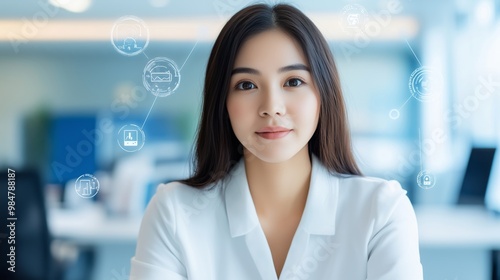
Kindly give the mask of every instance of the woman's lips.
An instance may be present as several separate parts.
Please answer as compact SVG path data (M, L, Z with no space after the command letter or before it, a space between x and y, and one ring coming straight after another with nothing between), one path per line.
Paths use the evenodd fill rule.
M259 136L264 138L267 139L277 139L282 138L289 134L292 131L290 130L286 131L272 132L256 132Z

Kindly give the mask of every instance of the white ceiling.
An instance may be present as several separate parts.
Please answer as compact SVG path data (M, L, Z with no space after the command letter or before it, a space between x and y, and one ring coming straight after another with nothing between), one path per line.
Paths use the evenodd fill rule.
M20 33L26 22L34 22L39 17L48 16L49 24L36 36L41 37L44 32L50 31L52 27L73 22L74 33L81 35L83 31L92 34L96 37L85 41L80 41L72 47L82 45L83 50L96 43L109 45L109 28L115 20L126 15L133 15L141 18L151 24L162 21L164 25L170 22L178 24L185 22L190 22L181 26L186 28L193 24L199 27L196 23L203 19L212 24L203 24L207 27L225 22L225 20L244 6L257 2L253 0L113 0L37 0L7 1L0 1L0 50L11 49L11 40L7 40L9 32ZM410 20L416 21L418 26L423 29L435 25L439 21L451 21L459 16L472 17L478 2L493 1L498 11L500 0L442 0L438 1L426 0L399 0L403 8L402 12L398 14L398 22ZM370 14L379 13L388 7L389 3L397 0L361 0L357 1L343 0L292 0L286 1L267 0L259 2L269 3L284 2L293 4L307 14L314 17L320 15L333 18L340 15L344 7L349 4L362 4ZM91 1L90 5L86 11L81 13L74 13L48 4L49 1L69 2L80 1ZM103 22L101 30L91 31L91 23L95 24L99 22ZM30 42L26 47L36 45L36 38L28 38ZM162 32L157 40L165 40L162 28L156 28ZM178 29L178 32L195 33L188 31ZM153 41L155 29L151 28ZM215 35L218 28L212 28ZM399 25L404 28L410 25ZM52 41L43 39L42 42ZM76 25L80 22L85 24Z
M135 0L52 0L61 2L70 1L91 1L90 7L84 13L73 13L60 9L54 17L63 19L67 18L84 19L110 19L120 17L124 15L133 14L137 16L147 18L180 17L213 16L229 16L244 6L257 2L250 0L146 0L141 1ZM370 12L376 12L385 8L390 0L362 0L358 1L312 0L293 0L284 2L293 4L305 12L326 12L339 13L345 5L353 3L360 3ZM48 0L25 0L21 1L0 1L0 18L4 19L25 17L29 19L43 10L43 6L47 5ZM440 1L422 0L400 0L404 14L417 15L423 13L434 12L454 6L455 1L447 0ZM273 3L277 0L267 0L266 3ZM460 2L476 2L474 1L464 1L454 0ZM52 5L48 7L55 9Z

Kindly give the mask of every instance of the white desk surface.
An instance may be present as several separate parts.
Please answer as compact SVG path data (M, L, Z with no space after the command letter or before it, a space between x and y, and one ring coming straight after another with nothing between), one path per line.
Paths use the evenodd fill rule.
M420 246L432 247L472 247L477 248L500 249L500 217L494 215L483 208L478 206L416 206L415 208L419 229Z
M455 207L445 206L416 206L415 211L418 219L420 245L427 247L466 247L500 249L500 217L495 217L481 207L469 206L459 206ZM131 218L109 218L103 209L98 207L94 207L83 210L71 210L49 209L48 216L49 228L54 238L63 239L82 245L96 245L104 243L108 244L115 242L135 243L140 225L141 217Z
M116 242L135 243L139 230L141 219L142 217L133 218L121 217L109 217L103 208L98 206L94 206L88 208L71 210L59 209L48 209L48 225L53 238L67 240L82 245L96 245L105 243L107 244Z

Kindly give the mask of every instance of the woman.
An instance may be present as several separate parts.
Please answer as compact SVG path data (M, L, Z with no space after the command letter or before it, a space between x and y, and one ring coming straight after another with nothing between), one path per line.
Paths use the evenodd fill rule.
M245 8L233 16L223 28L211 52L205 77L203 109L196 144L195 172L192 177L160 186L147 208L141 227L135 255L132 259L131 279L219 280L292 279L346 279L422 279L422 269L419 258L417 227L414 212L405 192L397 182L362 176L352 154L345 107L338 75L332 55L324 38L312 22L296 8L283 4L272 6L260 4Z

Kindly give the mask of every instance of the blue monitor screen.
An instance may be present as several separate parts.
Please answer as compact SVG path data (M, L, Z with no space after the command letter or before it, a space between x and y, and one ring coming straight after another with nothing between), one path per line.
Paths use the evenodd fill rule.
M49 174L49 182L55 184L64 184L68 181L86 173L94 173L96 169L95 152L95 141L90 132L95 129L96 123L96 117L93 115L74 115L76 116L68 115L64 116L57 116L53 117L50 123L49 133L50 141L49 163L50 169Z

